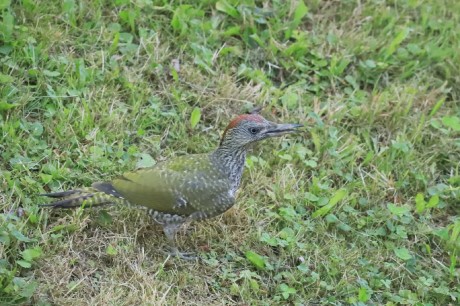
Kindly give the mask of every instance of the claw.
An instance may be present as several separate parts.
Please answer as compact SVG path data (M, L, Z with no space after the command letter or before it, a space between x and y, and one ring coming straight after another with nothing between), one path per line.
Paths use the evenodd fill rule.
M164 251L165 254L170 256L173 257L177 257L184 260L195 260L198 258L199 258L195 253L191 252L181 252L176 248L178 247L173 247L169 250L171 251Z

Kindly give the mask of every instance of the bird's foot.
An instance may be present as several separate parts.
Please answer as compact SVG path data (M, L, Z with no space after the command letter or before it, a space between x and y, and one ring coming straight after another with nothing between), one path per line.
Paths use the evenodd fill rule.
M191 252L180 252L175 246L168 251L166 251L163 253L172 257L177 257L184 260L194 260L198 258L195 253Z

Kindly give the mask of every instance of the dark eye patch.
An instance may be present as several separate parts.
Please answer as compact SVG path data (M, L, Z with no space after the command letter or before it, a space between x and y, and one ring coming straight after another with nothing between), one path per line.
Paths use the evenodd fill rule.
M260 132L260 128L252 127L250 129L249 127L249 132L254 135Z

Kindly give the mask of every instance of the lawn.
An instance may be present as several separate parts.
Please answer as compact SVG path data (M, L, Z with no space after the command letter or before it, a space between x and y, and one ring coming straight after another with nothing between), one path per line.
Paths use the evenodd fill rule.
M116 0L112 1L0 0L0 305L406 305L459 305L460 289L460 0L287 1L224 0L216 1ZM177 236L180 249L197 252L201 259L191 262L163 255L168 243L162 232L143 211L127 207L63 211L38 208L48 201L38 194L86 186L175 156L213 151L230 118L262 105L262 113L268 120L305 124L304 132L266 141L255 146L249 155L236 205L220 217L191 225Z

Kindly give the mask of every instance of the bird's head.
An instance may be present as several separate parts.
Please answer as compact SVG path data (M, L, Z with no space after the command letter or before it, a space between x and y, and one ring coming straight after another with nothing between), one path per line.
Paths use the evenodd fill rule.
M237 117L230 122L223 134L220 144L237 147L244 147L254 142L262 140L271 137L279 136L288 133L296 131L296 129L304 125L298 124L279 124L271 122L267 120L259 114L245 114Z

